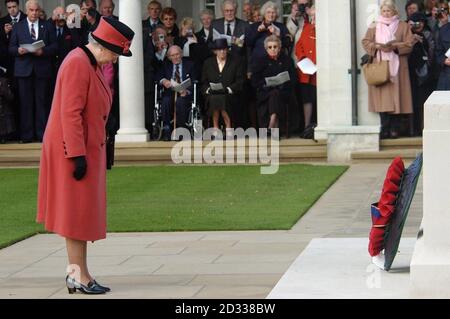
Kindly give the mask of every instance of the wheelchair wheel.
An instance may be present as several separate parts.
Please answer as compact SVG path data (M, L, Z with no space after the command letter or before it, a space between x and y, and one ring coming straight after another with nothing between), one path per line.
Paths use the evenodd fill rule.
M158 141L161 140L162 134L162 129L161 124L156 124L154 125L153 125L151 134L152 140Z
M197 134L201 134L202 130L202 122L197 110L192 110L189 119L189 130L192 138L194 138Z

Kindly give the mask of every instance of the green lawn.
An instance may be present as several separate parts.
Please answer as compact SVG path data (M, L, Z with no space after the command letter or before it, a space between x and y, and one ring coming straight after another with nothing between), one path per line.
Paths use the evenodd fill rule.
M115 168L108 173L108 231L114 232L227 230L259 230L290 229L308 209L347 168L340 166L315 166L294 164L281 166L276 175L260 175L260 168L256 166L191 167L177 166ZM0 215L0 248L44 230L42 226L35 224L36 192L38 171L34 169L2 169L0 173Z

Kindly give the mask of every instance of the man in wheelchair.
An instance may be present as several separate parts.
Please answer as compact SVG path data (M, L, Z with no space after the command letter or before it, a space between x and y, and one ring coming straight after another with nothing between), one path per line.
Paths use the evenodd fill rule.
M163 86L164 92L162 93L161 112L163 123L162 137L165 142L171 140L172 130L178 127L187 127L192 103L194 96L194 82L197 81L197 75L195 70L194 63L183 57L182 49L178 46L174 45L169 48L167 55L169 61L165 61L161 69L157 78L159 84ZM191 79L191 85L182 91L175 92L177 85L187 80Z

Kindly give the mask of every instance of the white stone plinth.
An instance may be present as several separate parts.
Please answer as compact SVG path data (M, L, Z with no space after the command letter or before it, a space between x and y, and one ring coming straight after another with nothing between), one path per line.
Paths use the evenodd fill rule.
M402 238L399 248L399 252L394 261L393 267L390 272L383 271L373 264L367 250L368 244L368 238L317 238L312 240L307 247L289 268L268 296L269 299L355 299L409 298L409 265L415 242L415 238Z
M132 57L120 57L119 85L120 95L120 128L115 139L119 142L144 142L149 140L149 135L145 127L144 90L144 80L143 49L141 13L141 8L142 4L140 0L130 0L126 1L119 1L119 20L129 26L135 33L131 48Z
M339 126L337 127L327 127L327 133L328 137L327 152L329 162L347 162L351 161L351 153L357 151L368 151L379 152L379 140L380 126Z
M424 154L423 173L423 192L424 214L422 225L423 229L423 237L416 245L411 265L411 294L416 297L429 298L450 298L450 188L448 183L450 179L450 91L440 91L432 94L425 104L425 128L423 134L423 150Z

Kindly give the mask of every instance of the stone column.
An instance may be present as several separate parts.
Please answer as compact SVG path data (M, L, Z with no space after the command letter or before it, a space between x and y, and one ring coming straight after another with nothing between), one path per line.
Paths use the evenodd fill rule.
M425 298L450 298L450 198L449 194L450 168L450 91L437 91L432 94L425 104L425 126L423 134L423 214L424 214L422 224L423 236L417 241L411 263L411 291L412 297Z
M333 162L347 162L351 160L351 153L355 151L379 151L379 116L367 113L367 86L362 76L358 77L358 95L359 99L358 116L358 126L353 126L352 119L352 93L350 69L352 65L351 56L351 24L350 1L346 0L316 0L316 18L318 81L317 86L318 99L317 103L318 125L315 131L315 139L328 139L328 161ZM361 42L369 24L377 17L378 0L359 0L356 2L357 18L358 58L364 54Z
M142 5L141 0L119 0L119 20L129 26L135 33L134 39L131 48L133 55L132 57L120 57L119 85L120 95L120 128L116 137L116 142L145 142L149 140L149 135L145 127L144 90L144 77L142 31Z

